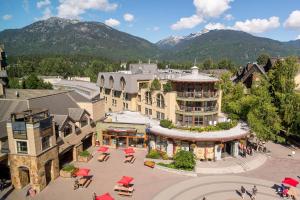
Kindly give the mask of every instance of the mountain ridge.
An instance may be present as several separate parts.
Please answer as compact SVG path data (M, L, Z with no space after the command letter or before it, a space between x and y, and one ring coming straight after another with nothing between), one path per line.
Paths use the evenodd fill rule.
M115 29L100 22L73 20L53 17L46 20L38 21L19 29L8 29L0 32L0 43L4 43L6 51L10 54L15 56L24 55L40 55L49 54L74 55L78 54L83 55L104 57L113 60L120 60L155 59L178 62L183 62L190 61L195 59L202 60L210 58L214 60L218 60L226 58L238 63L250 62L255 60L258 55L262 53L268 53L272 56L300 55L300 40L295 40L284 42L256 36L241 31L227 30L204 30L200 32L192 33L186 36L171 36L154 43L152 43L145 39Z

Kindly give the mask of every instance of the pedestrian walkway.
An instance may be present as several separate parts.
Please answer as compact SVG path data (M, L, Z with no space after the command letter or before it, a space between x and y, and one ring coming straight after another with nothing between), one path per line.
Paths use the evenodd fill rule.
M223 159L223 160L215 162L209 162L197 161L196 167L195 168L195 172L199 174L224 174L237 173L241 173L249 171L257 168L261 166L266 162L267 158L268 157L264 154L256 153L252 156L248 156L247 158L240 157L240 156L236 158L231 157Z
M245 196L245 200L250 200L252 189L255 184L258 190L256 200L279 200L280 198L272 187L274 186L274 183L269 181L264 180L245 177L237 176L233 176L219 175L217 176L211 176L199 177L191 179L186 180L176 184L164 190L155 196L153 200L192 200L202 200L204 196L208 200L237 200L242 199L240 195L240 189L242 185L247 191Z

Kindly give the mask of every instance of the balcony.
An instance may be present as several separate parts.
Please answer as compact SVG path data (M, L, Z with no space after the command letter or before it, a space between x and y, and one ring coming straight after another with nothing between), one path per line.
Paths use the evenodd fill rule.
M177 114L192 115L203 115L216 114L218 112L218 108L217 106L203 107L194 107L184 106L180 106L176 111Z
M177 92L177 100L184 100L199 101L204 100L202 101L211 100L216 100L218 97L218 93L217 91L215 92Z

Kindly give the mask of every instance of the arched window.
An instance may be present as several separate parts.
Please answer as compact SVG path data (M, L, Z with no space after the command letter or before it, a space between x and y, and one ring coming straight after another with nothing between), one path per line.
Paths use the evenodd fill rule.
M157 107L162 108L166 107L165 106L164 98L162 94L159 93L159 95L158 93L156 99L157 103Z
M103 87L104 85L105 80L103 74L100 79L100 86Z
M122 90L124 90L126 85L126 82L124 77L121 77L120 82L121 91Z
M109 87L112 88L113 88L114 82L114 80L112 76L110 76L109 81Z
M145 96L146 104L150 104L151 106L152 102L152 97L151 92L147 91L149 92L145 92Z

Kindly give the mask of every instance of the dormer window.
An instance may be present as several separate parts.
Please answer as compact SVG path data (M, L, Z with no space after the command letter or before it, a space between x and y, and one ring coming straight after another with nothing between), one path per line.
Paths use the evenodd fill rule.
M126 82L124 77L121 77L120 82L121 91L122 90L124 90L126 85Z
M112 90L114 84L114 80L112 76L110 76L109 81L109 86Z
M64 137L65 137L71 134L72 132L72 128L70 124L68 124L64 127L63 131Z
M88 118L84 116L83 118L82 116L80 123L82 128L83 127L85 126L88 125Z
M103 87L104 85L105 80L103 74L100 79L100 86Z

